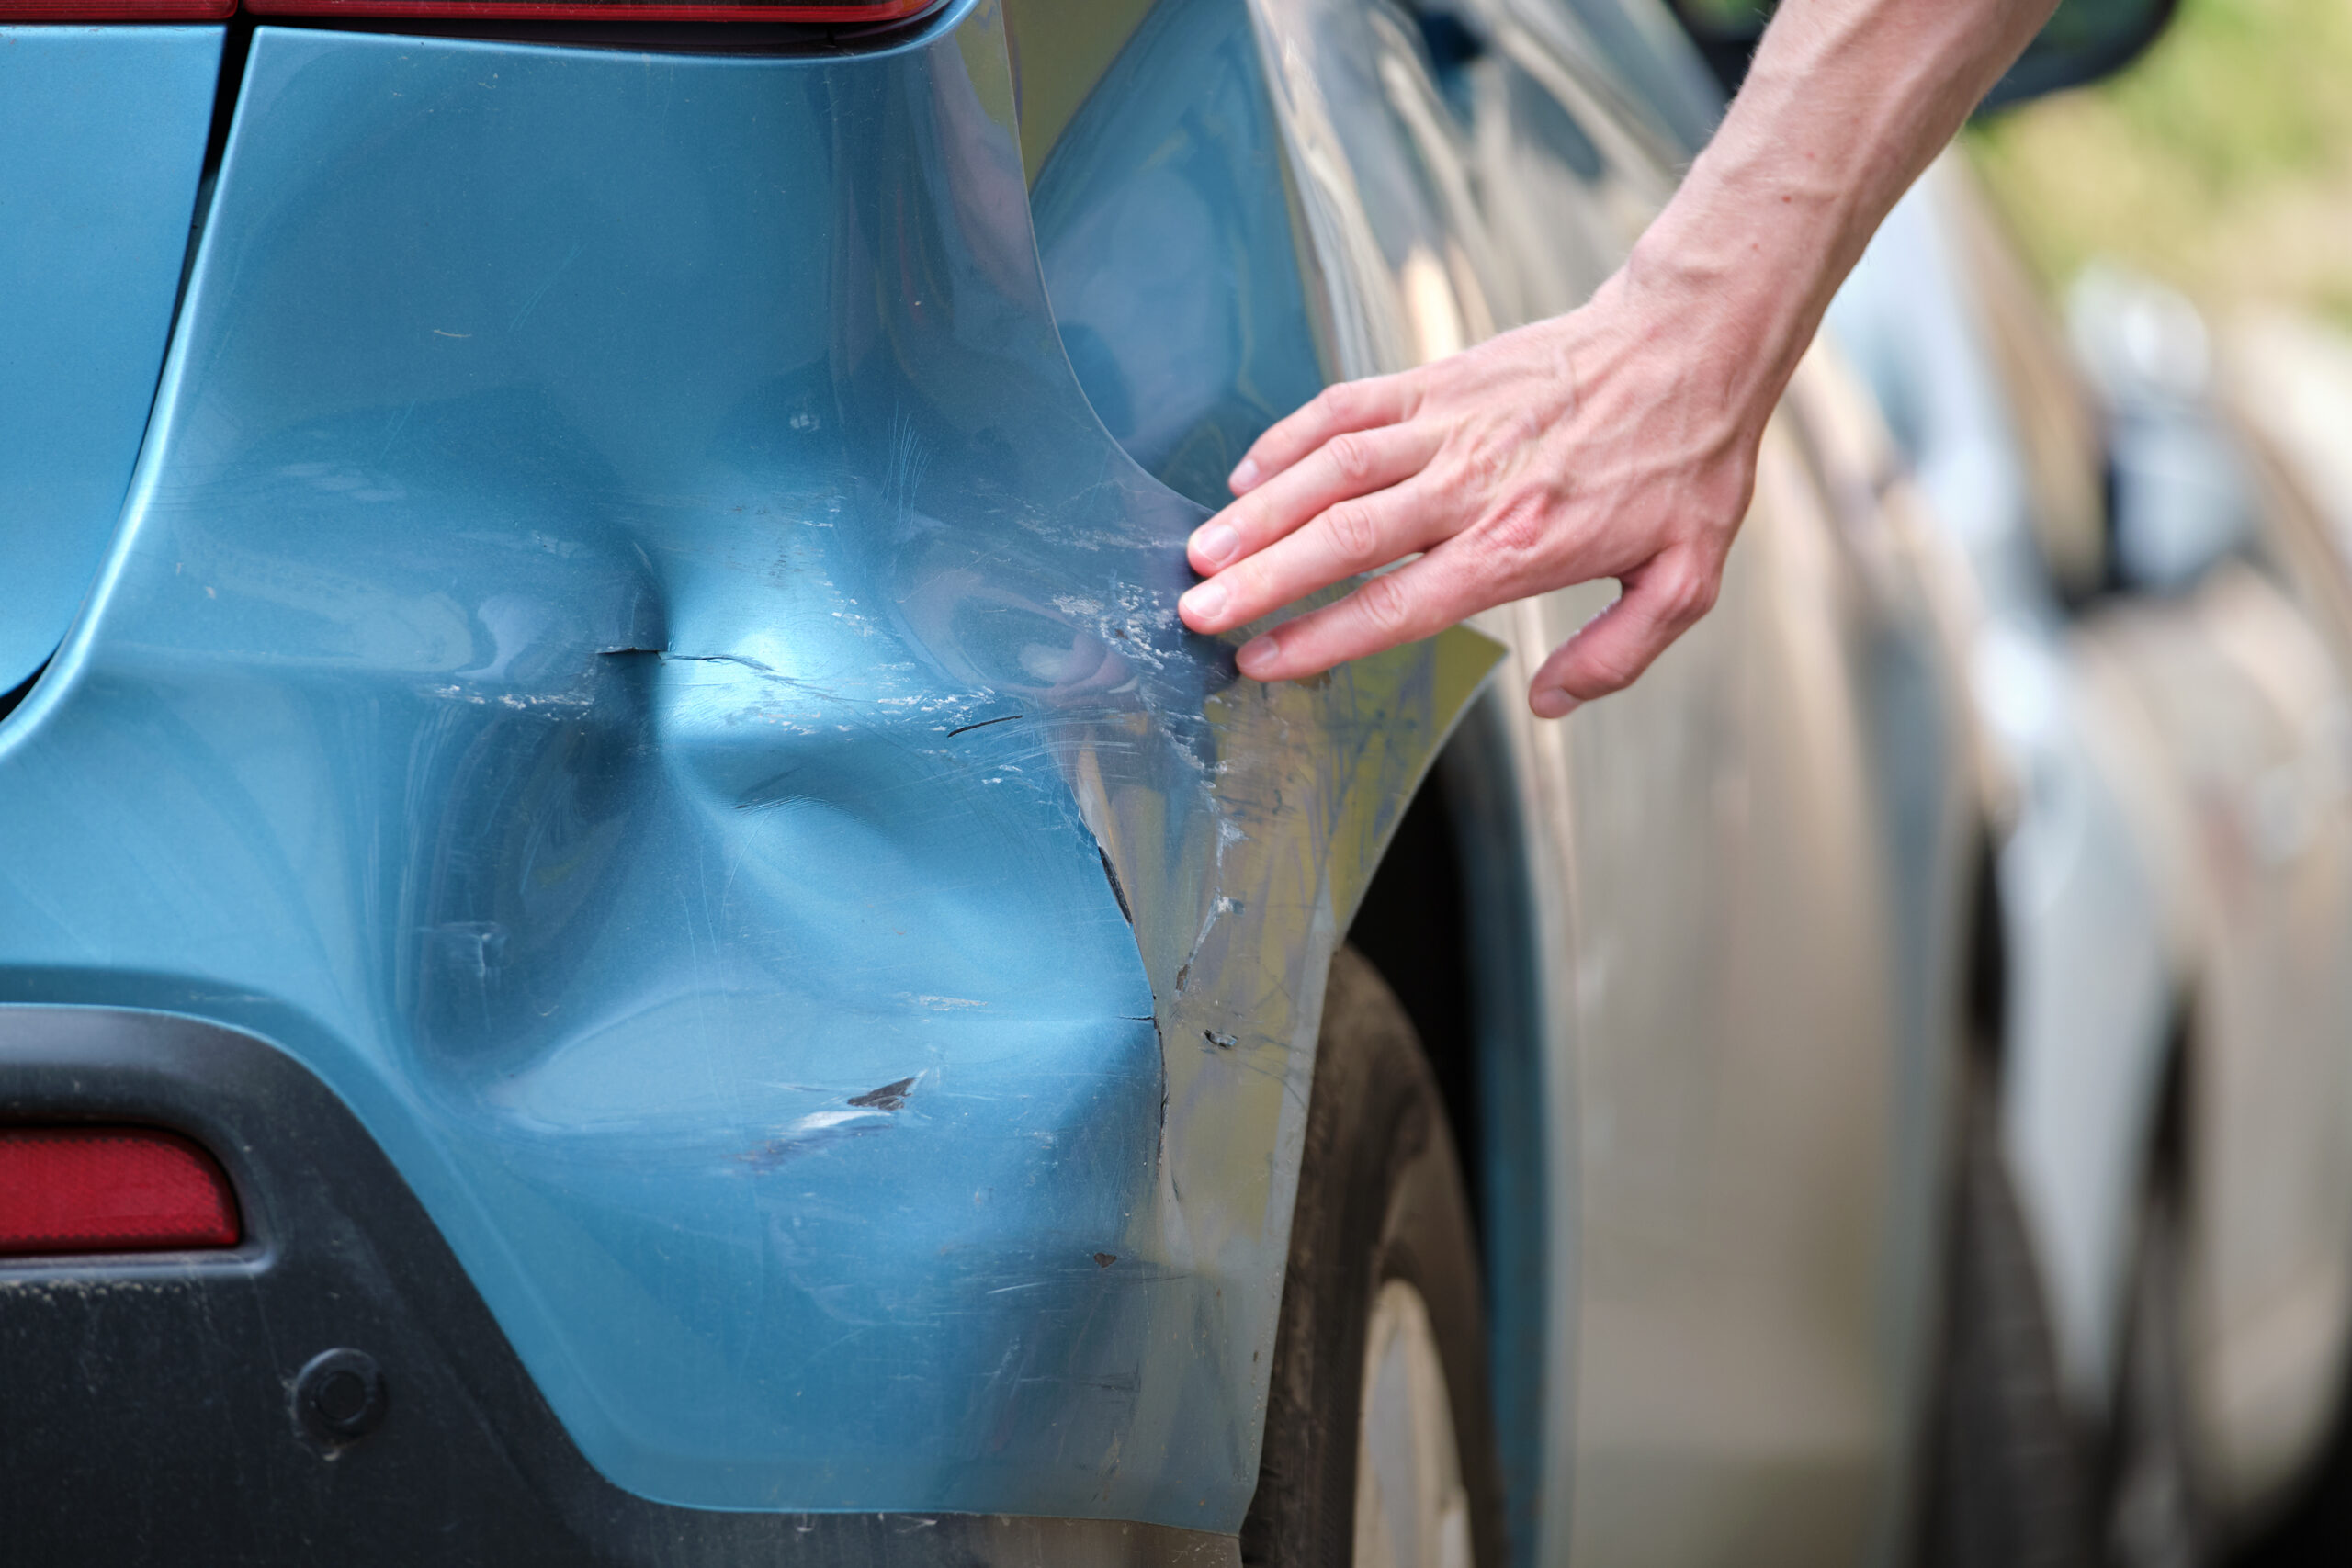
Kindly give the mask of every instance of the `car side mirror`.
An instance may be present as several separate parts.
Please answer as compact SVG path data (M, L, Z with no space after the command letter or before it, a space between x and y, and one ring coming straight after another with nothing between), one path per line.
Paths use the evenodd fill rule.
M2015 65L1990 91L1980 108L1989 110L2102 78L2130 63L2154 41L2172 17L2177 0L2062 0L2056 11ZM1670 6L1728 96L1736 90L1777 0L1669 0Z
M2125 590L2170 595L2190 589L2216 564L2250 542L2256 529L2253 491L2237 439L2213 400L2211 345L2202 317L2185 297L2163 285L2109 265L2094 264L2068 290L2067 321L2077 356L2108 407L2112 577Z

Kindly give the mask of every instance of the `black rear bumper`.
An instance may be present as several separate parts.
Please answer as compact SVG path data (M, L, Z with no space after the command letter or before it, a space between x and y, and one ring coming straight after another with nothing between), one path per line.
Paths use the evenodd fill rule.
M181 1018L86 1009L0 1008L0 1121L154 1122L195 1135L224 1162L244 1213L247 1239L233 1251L0 1262L0 1513L8 1560L28 1563L640 1564L699 1568L751 1564L1229 1565L1238 1562L1231 1538L1155 1526L961 1515L731 1513L669 1506L618 1489L593 1469L571 1443L445 1242L395 1168L344 1104L296 1061L253 1037ZM320 1412L303 1370L333 1350L357 1351L378 1369L380 1404L337 1427Z

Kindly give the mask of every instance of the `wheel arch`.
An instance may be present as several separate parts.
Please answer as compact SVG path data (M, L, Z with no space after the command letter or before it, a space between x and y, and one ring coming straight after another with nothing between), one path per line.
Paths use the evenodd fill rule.
M1385 978L1414 1024L1431 1063L1469 1186L1488 1304L1490 1381L1514 1562L1530 1561L1544 1492L1546 1397L1561 1340L1546 1337L1567 1305L1553 1302L1556 1152L1547 1131L1540 906L1530 878L1536 860L1519 797L1511 738L1498 687L1470 708L1408 809L1355 916L1348 939Z
M1279 688L1236 682L1226 647L1185 634L1171 611L1200 511L1129 463L1095 419L1054 339L1012 123L1012 72L990 0L963 0L901 47L869 54L721 60L263 28L118 549L69 649L0 743L0 835L12 886L44 890L0 913L0 995L181 1011L268 1038L342 1095L415 1190L573 1438L616 1485L684 1507L1067 1515L1229 1529L1246 1507L1295 1162L1295 1110L1324 960L1406 796L1494 654L1465 632ZM524 263L607 207L545 288ZM648 258L746 257L651 289ZM323 169L350 200L288 205ZM495 282L459 321L446 288ZM847 1314L855 1354L814 1349Z

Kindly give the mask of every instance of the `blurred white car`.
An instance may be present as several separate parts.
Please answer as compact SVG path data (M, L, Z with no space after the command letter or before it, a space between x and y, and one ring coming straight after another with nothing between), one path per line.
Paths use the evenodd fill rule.
M1832 327L1870 381L1973 590L1969 664L1991 752L2008 778L2009 829L1998 855L2007 970L2001 1089L2005 1143L2046 1291L2067 1394L2105 1475L2104 1548L2123 1563L2194 1564L2255 1531L2315 1466L2339 1401L2352 1293L2352 820L2346 673L2352 636L2343 574L2312 511L2215 412L2206 330L2186 299L2120 271L2093 270L2073 290L2071 357L1956 156L1947 156L1894 213L1832 311Z

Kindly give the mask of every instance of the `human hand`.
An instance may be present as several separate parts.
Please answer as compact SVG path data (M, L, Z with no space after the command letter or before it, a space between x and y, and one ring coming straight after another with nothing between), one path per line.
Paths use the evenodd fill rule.
M1599 577L1618 580L1622 597L1546 659L1531 683L1531 709L1547 718L1627 685L1714 603L1725 556L1752 494L1757 448L1779 385L1749 373L1692 312L1642 296L1622 272L1578 311L1509 333L1455 355L1408 371L1334 386L1260 436L1229 481L1238 499L1191 536L1189 559L1208 579L1182 596L1179 613L1195 632L1221 633L1366 570L1420 557L1248 642L1238 654L1242 673L1261 681L1302 679L1347 660L1427 637L1487 607Z
M1396 565L1340 599L1251 639L1238 654L1242 673L1262 681L1299 678L1435 632L1494 604L1601 577L1618 580L1622 597L1546 659L1531 682L1530 707L1549 717L1628 684L1713 604L1726 554L1749 501L1764 425L1837 289L1883 216L2049 17L2057 0L1782 0L1722 122L1626 263L1583 308L1416 369L1331 388L1261 436L1230 479L1238 500L1192 535L1188 557L1206 579L1180 600L1181 616L1193 631L1220 634L1358 574Z

